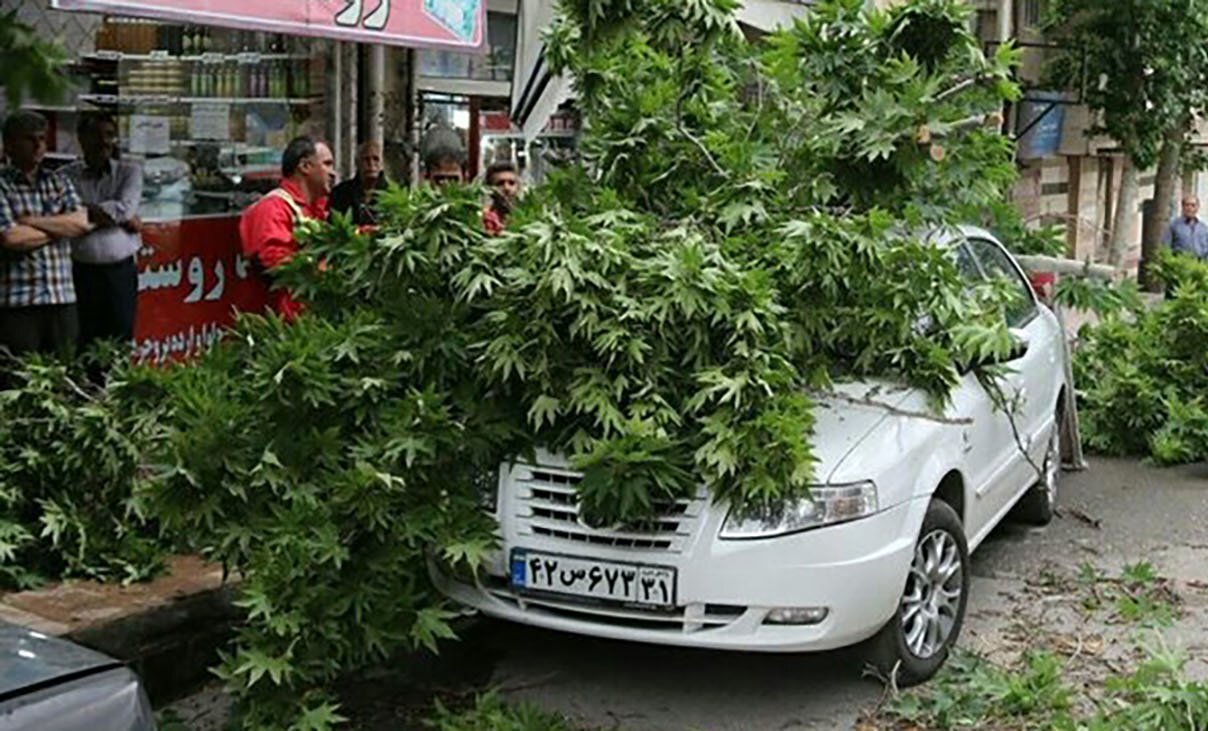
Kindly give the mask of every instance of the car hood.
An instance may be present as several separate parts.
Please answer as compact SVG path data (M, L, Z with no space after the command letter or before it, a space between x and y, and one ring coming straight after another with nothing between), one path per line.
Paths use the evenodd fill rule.
M835 384L828 394L814 394L816 402L814 431L811 442L817 462L814 474L818 482L829 482L845 457L881 423L892 416L891 408L897 408L914 394L914 389L886 381L863 381Z
M0 622L0 696L17 694L24 690L65 677L120 665L112 659L92 650L12 624Z

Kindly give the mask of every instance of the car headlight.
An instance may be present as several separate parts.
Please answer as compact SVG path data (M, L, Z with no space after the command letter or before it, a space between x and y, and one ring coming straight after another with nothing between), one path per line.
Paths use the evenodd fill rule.
M770 506L761 506L740 510L730 509L719 536L723 539L752 539L773 537L854 520L874 514L878 511L877 487L872 481L846 485L812 486L807 496Z

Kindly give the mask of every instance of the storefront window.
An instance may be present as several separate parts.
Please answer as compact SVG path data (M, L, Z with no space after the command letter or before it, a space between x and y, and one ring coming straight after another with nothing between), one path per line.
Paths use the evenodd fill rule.
M420 76L436 78L467 79L485 81L511 81L516 49L517 23L515 14L490 12L488 16L488 51L486 55L470 54L447 51L421 51L420 56Z
M72 65L76 91L73 98L58 106L28 105L49 118L52 131L50 164L60 164L76 158L79 153L74 132L80 110L104 110L113 113L118 123L122 157L142 163L144 170L144 201L139 213L146 220L175 219L198 215L235 214L277 183L281 151L290 138L302 133L326 138L322 102L326 42L307 38L107 16L103 17L46 10L38 26L50 25L59 16L80 20L72 28L88 37L70 38L80 53Z
M316 112L322 76L321 60L316 64L316 41L279 35L108 17L97 31L96 52L81 59L93 80L91 92L80 95L80 103L116 111L124 156L144 161L145 182L144 215L151 218L181 217L237 211L277 183L281 150L290 138L302 133L322 135L321 121Z
M266 283L242 252L238 227L240 213L261 194L278 185L282 148L296 134L327 138L322 100L329 42L307 38L53 10L36 3L24 3L23 20L78 54L70 69L76 80L72 98L56 105L25 104L48 118L49 165L59 165L79 157L76 128L82 110L110 111L118 123L122 157L143 167L144 197L139 212L142 246L138 253L138 305L133 348L135 358L149 363L186 358L217 342L237 311L261 312L269 298Z

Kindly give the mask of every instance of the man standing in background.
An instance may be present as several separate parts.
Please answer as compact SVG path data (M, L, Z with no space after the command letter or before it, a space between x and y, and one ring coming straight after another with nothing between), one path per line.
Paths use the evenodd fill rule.
M424 177L427 182L436 186L465 183L466 151L460 137L456 131L442 123L435 126L426 133L421 147Z
M41 115L26 110L10 113L3 126L4 148L11 164L0 168L0 336L0 346L15 354L69 350L78 339L78 320L71 262L71 240L90 232L88 217L69 178L56 171L47 170L42 164L47 150L47 122Z
M373 225L377 223L375 195L388 187L388 181L383 171L381 147L376 143L368 140L360 145L356 159L357 173L352 179L342 182L332 190L330 198L330 211L350 215L354 224L358 226Z
M1198 218L1200 203L1195 195L1187 195L1182 202L1182 214L1171 222L1163 237L1163 244L1175 252L1189 254L1201 260L1208 260L1208 226Z
M335 179L334 160L330 147L303 135L289 142L282 156L282 179L278 188L271 191L242 214L240 228L243 256L256 263L260 272L272 287L272 269L292 259L299 248L293 232L302 220L326 220L328 197ZM295 319L303 309L287 290L278 287L270 295L270 307L286 321Z
M93 231L76 240L73 251L73 270L79 314L79 341L82 349L101 339L118 339L125 343L133 340L137 303L137 275L136 256L141 244L141 222L137 214L143 191L143 175L141 165L117 159L117 127L112 115L96 112L82 113L77 126L77 135L84 159L67 166L63 171L72 181L87 212Z
M490 190L491 199L483 214L485 228L488 234L495 235L502 233L520 192L520 182L516 165L509 161L500 161L489 166L485 175L485 181Z

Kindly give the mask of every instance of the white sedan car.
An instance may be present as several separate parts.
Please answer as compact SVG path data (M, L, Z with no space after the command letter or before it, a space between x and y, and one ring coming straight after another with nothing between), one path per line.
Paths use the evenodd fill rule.
M864 642L868 660L902 684L922 682L940 669L960 631L970 588L969 555L1013 508L1026 520L1043 524L1052 519L1060 466L1060 421L1066 403L1064 334L1054 313L1038 301L1019 266L991 234L968 227L939 237L936 244L951 248L962 272L970 278L1004 277L1019 291L1018 304L1007 313L1018 345L1001 384L1008 397L1020 396L1013 417L997 407L973 371L964 375L943 418L929 418L924 394L883 383L847 383L817 410L813 446L819 462L810 498L785 505L773 514L741 514L705 494L663 506L658 520L642 529L590 525L579 516L576 486L581 477L557 456L540 452L535 464L504 464L500 469L495 507L502 548L476 580L433 570L438 585L448 596L491 616L551 629L617 639L724 650L783 652L823 651Z

